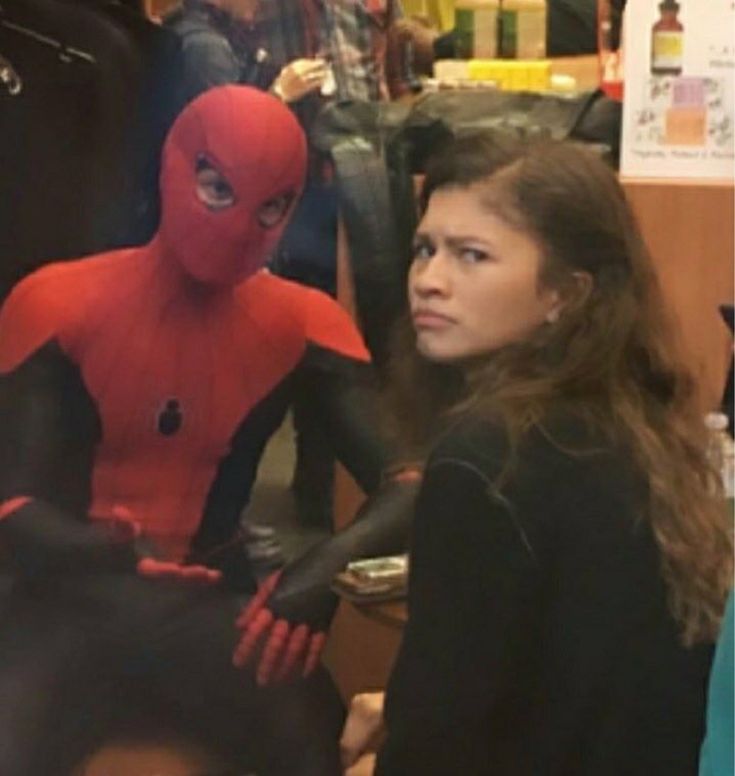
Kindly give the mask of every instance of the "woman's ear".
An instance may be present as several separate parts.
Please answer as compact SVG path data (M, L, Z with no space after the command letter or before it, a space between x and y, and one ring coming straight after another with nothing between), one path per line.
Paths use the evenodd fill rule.
M585 303L591 294L593 289L594 283L592 276L589 272L583 271L576 271L571 274L573 281L574 288L573 293L575 305L580 306Z
M585 271L576 271L570 274L571 279L564 289L554 292L556 299L546 314L547 323L556 323L564 311L570 309L579 309L589 297L593 288L593 280L591 274Z

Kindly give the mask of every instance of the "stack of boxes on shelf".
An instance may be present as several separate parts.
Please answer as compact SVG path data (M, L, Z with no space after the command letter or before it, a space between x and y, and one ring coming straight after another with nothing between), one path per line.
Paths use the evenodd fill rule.
M465 88L493 86L505 90L547 91L555 86L552 82L551 63L546 57L546 0L456 0L455 11L456 59L435 62L433 87Z

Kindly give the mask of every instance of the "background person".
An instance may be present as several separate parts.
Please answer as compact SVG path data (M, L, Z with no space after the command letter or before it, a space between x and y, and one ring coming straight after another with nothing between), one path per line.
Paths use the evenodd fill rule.
M721 632L717 644L708 686L706 728L706 733L700 756L699 776L730 776L735 770L735 595L731 592L723 620Z

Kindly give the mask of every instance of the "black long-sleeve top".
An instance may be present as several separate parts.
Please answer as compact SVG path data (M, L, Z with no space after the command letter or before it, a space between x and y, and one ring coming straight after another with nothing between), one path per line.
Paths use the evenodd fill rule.
M642 512L646 491L629 457L566 416L532 432L521 445L514 474L500 492L494 483L509 454L505 434L489 423L465 421L444 437L430 457L416 508L409 593L409 617L402 645L388 688L386 710L388 737L377 764L380 776L447 775L538 776L695 776L702 732L705 688L711 657L710 646L683 649L668 609L657 546Z

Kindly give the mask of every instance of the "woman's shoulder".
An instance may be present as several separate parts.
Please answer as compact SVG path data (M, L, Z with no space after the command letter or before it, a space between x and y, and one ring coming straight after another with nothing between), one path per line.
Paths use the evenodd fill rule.
M513 446L503 424L492 419L467 416L456 422L440 439L426 464L425 482L433 488L432 494L435 499L448 482L459 482L468 490L474 481L494 504L501 504L523 528L529 542L540 552L541 547L585 545L580 537L587 537L593 545L600 536L613 536L625 543L636 539L637 518L645 507L646 485L633 456L599 424L565 408L553 408Z
M427 468L453 463L474 468L487 477L494 478L502 471L511 455L515 461L515 468L521 472L542 468L545 472L554 471L561 472L573 468L614 464L624 466L627 459L619 445L604 432L601 426L570 407L556 406L551 408L517 440L517 446L513 448L507 426L498 418L492 418L470 413L456 419L437 440L427 463Z
M608 450L614 446L604 433L600 425L571 408L559 405L551 408L522 435L521 447L550 448L562 456L572 455L574 451L591 451L604 448ZM457 455L483 458L495 452L507 453L510 442L507 424L499 417L493 417L475 412L467 412L459 416L446 427L433 446L432 457L444 457L448 455Z
M443 432L436 441L427 462L427 470L444 464L453 463L470 465L485 472L493 468L493 462L505 456L509 447L508 433L500 421L470 414L455 419Z

